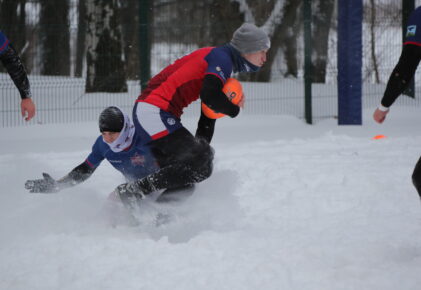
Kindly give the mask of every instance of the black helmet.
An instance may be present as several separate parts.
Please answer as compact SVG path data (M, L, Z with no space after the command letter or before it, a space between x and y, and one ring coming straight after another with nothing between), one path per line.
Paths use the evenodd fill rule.
M100 132L108 131L111 132L121 132L124 126L124 116L120 109L114 106L110 106L112 107L108 107L102 111L99 117L99 126Z

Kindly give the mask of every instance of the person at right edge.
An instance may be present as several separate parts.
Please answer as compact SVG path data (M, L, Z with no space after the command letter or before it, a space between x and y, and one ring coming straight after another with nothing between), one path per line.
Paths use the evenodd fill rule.
M379 123L383 123L389 111L392 104L407 87L414 76L421 59L421 5L412 12L408 20L406 34L400 59L392 72L388 81L381 103L375 111L373 115L374 120ZM414 185L420 197L421 197L421 157L417 163L413 172L412 179Z

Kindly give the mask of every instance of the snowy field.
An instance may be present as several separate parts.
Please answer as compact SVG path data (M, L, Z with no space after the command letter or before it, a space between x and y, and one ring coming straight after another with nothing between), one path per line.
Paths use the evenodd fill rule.
M0 289L15 290L155 289L160 290L234 289L359 290L419 290L421 282L421 204L411 181L412 170L421 153L421 109L394 107L383 126L371 121L371 109L364 112L364 126L337 126L334 119L324 120L311 127L293 116L242 116L218 121L213 144L216 152L214 173L210 178L197 186L194 195L181 204L159 205L148 199L142 206L140 226L132 226L122 223L114 227L110 225L103 208L108 194L123 181L122 176L105 161L89 180L79 186L54 194L29 194L23 189L26 179L40 178L42 172L47 172L58 179L84 160L98 133L96 122L61 125L39 125L0 129ZM160 212L171 216L170 222L156 226L154 220ZM195 127L195 119L186 119L184 123L192 131ZM382 133L388 137L375 141L371 137Z

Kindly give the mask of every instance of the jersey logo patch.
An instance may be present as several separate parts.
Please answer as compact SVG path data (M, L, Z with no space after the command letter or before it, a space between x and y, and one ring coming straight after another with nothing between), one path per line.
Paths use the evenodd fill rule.
M407 27L407 31L406 36L407 37L415 36L416 34L416 30L417 26L415 25L411 25Z
M225 80L226 80L224 73L221 68L220 66L217 66L215 69L221 77L222 78Z
M169 125L173 125L177 122L172 118L168 118L167 121L167 122Z
M131 158L130 156L131 162L132 164L136 166L137 165L143 165L145 163L145 159L144 156L140 155L136 152Z

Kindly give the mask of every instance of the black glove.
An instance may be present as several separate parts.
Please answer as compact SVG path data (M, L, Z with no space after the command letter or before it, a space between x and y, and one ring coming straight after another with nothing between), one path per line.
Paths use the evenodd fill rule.
M139 187L135 182L130 182L132 183L125 183L118 186L115 190L124 205L130 209L132 209L137 205L139 201L143 199L145 196Z
M49 174L45 173L43 173L43 179L29 180L28 179L25 183L25 188L29 190L32 193L54 193L59 191L60 189L56 180L53 179Z

